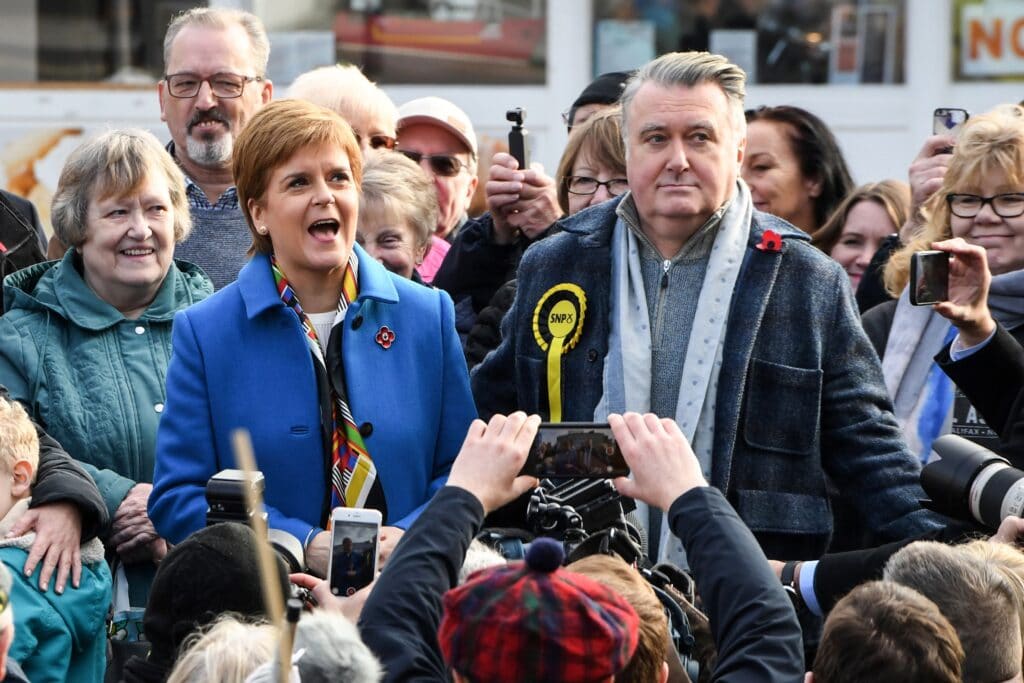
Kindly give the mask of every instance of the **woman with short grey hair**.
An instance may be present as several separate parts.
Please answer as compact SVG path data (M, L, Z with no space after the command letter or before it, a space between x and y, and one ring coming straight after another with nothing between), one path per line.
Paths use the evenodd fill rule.
M57 237L71 247L61 260L37 264L4 278L5 313L0 320L0 383L87 469L103 496L112 524L104 545L126 571L114 573L129 586L130 605L143 607L155 565L166 552L166 544L155 532L146 512L154 465L156 430L165 399L164 379L171 352L171 324L174 313L212 294L212 284L198 266L173 260L175 244L186 237L191 228L183 174L157 139L149 131L113 130L84 143L69 156L53 199L52 216Z

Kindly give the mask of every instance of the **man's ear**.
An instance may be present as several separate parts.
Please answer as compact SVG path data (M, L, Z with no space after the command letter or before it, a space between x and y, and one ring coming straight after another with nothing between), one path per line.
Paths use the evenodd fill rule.
M30 462L26 460L20 459L15 462L13 468L13 483L11 493L14 498L22 498L27 497L30 493L34 472L34 468Z
M160 109L160 121L166 122L167 120L165 112L165 103L167 95L166 88L166 81L162 79L157 82L158 98Z
M260 96L261 103L264 105L270 103L273 97L273 82L265 78L261 82L262 86Z
M469 202L471 202L478 184L479 180L478 176L473 175L468 186L467 194L466 198L467 202L467 212L468 210Z

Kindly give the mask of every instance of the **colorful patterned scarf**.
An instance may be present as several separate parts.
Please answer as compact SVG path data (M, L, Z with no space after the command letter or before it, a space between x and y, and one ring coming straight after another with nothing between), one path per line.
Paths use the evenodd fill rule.
M332 508L340 506L356 508L364 507L369 497L383 499L383 492L377 479L377 472L357 427L347 401L344 378L336 383L329 382L332 404L332 433L331 464ZM271 256L271 265L277 288L282 301L296 313L304 330L312 354L326 374L327 370L324 355L325 344L321 347L314 327L304 312L295 294L275 258ZM343 322L347 308L358 295L358 284L356 275L357 257L353 252L350 258L343 277L342 292L334 322L334 328Z

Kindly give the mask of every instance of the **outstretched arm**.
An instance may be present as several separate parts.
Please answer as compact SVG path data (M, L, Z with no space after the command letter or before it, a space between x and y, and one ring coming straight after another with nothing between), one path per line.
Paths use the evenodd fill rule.
M797 681L803 676L803 656L801 632L793 608L754 537L718 490L708 486L702 475L700 465L674 420L627 412L625 416L609 415L609 422L634 479L619 478L614 482L620 493L668 511L671 528L683 543L699 594L710 621L718 654L713 681Z

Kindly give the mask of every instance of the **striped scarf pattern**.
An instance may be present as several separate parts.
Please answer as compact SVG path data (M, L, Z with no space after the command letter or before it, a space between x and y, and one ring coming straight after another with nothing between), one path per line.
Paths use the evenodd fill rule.
M331 384L332 414L331 482L332 492L331 508L342 506L356 508L364 507L377 481L377 472L349 408L343 380L339 383L342 391L336 392ZM278 293L284 303L296 313L304 331L312 354L326 372L324 349L319 342L314 326L304 312L295 294L276 259L272 256L271 265ZM358 296L358 284L356 276L356 254L352 253L344 273L342 291L334 321L334 327L343 321L348 307Z

